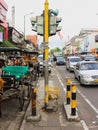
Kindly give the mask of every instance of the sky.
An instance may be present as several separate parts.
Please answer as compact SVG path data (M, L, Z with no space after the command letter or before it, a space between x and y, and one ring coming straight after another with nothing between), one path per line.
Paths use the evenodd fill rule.
M58 9L59 11L59 15L56 17L61 17L62 19L60 26L62 26L61 34L63 37L63 39L60 39L58 35L53 36L49 37L49 47L51 48L60 47L60 48L65 46L65 42L67 41L75 35L79 35L81 29L84 28L97 28L98 30L98 0L48 0L49 4L49 9L53 9L54 10ZM40 16L42 13L44 9L44 6L45 0L4 0L8 5L7 19L10 21L11 21L11 14L12 6L15 6L15 28L24 32L24 17L25 16L26 14L25 20L25 31L26 35L32 35L36 33L32 31L31 28L30 18L33 16L33 17ZM38 36L38 41L39 45L43 40L43 38L42 36ZM31 14L29 13L33 12L33 14ZM27 14L29 14L30 15L26 15Z

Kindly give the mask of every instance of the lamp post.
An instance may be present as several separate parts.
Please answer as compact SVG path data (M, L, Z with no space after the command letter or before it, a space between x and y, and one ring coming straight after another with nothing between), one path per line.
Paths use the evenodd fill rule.
M25 39L25 24L26 16L34 13L35 12L30 12L32 13L25 14L24 17L24 41Z

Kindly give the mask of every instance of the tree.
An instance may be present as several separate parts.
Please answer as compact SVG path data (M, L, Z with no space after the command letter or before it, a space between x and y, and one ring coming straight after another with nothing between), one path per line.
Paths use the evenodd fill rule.
M58 54L63 51L58 47L55 48L50 50L50 54L55 55L57 52Z

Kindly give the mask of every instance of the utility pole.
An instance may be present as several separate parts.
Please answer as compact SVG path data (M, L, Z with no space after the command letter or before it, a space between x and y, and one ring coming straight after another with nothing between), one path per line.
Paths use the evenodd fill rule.
M48 72L49 74L48 69L48 44L49 40L48 42L49 38L49 5L48 0L46 0L44 4L44 33L43 37L44 49L44 62L45 66L44 71L45 74L44 75L45 80L44 84L45 94L45 110L48 105L48 99L49 101L48 97L49 98L48 92L49 86L48 87L49 79Z
M25 28L26 18L27 15L34 14L32 11L31 13L25 14L24 17L24 41L25 39L26 35L25 37L25 30L26 32Z
M44 7L44 9L43 14L42 14L39 16L33 17L31 18L32 30L36 32L38 33L36 34L43 36L43 47L44 45L43 49L44 65L44 82L45 98L44 100L45 104L45 109L48 109L49 108L48 104L49 98L48 92L49 86L48 87L49 79L48 64L48 57L49 57L48 53L49 49L48 51L49 47L48 46L49 40L49 36L52 36L57 34L55 33L61 30L61 27L57 25L59 25L59 22L61 22L61 18L57 17L58 13L59 13L58 10L55 10L55 11L51 9L49 11L49 5L48 0L45 0Z

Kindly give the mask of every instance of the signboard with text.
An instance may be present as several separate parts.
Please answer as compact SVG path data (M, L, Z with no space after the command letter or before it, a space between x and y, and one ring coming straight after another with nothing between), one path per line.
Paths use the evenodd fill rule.
M3 42L3 32L0 32L0 42Z
M17 32L17 31L13 29L12 32L12 42L19 43L21 43L23 39L21 38L19 32Z
M0 21L2 22L6 22L6 15L7 11L0 3Z

